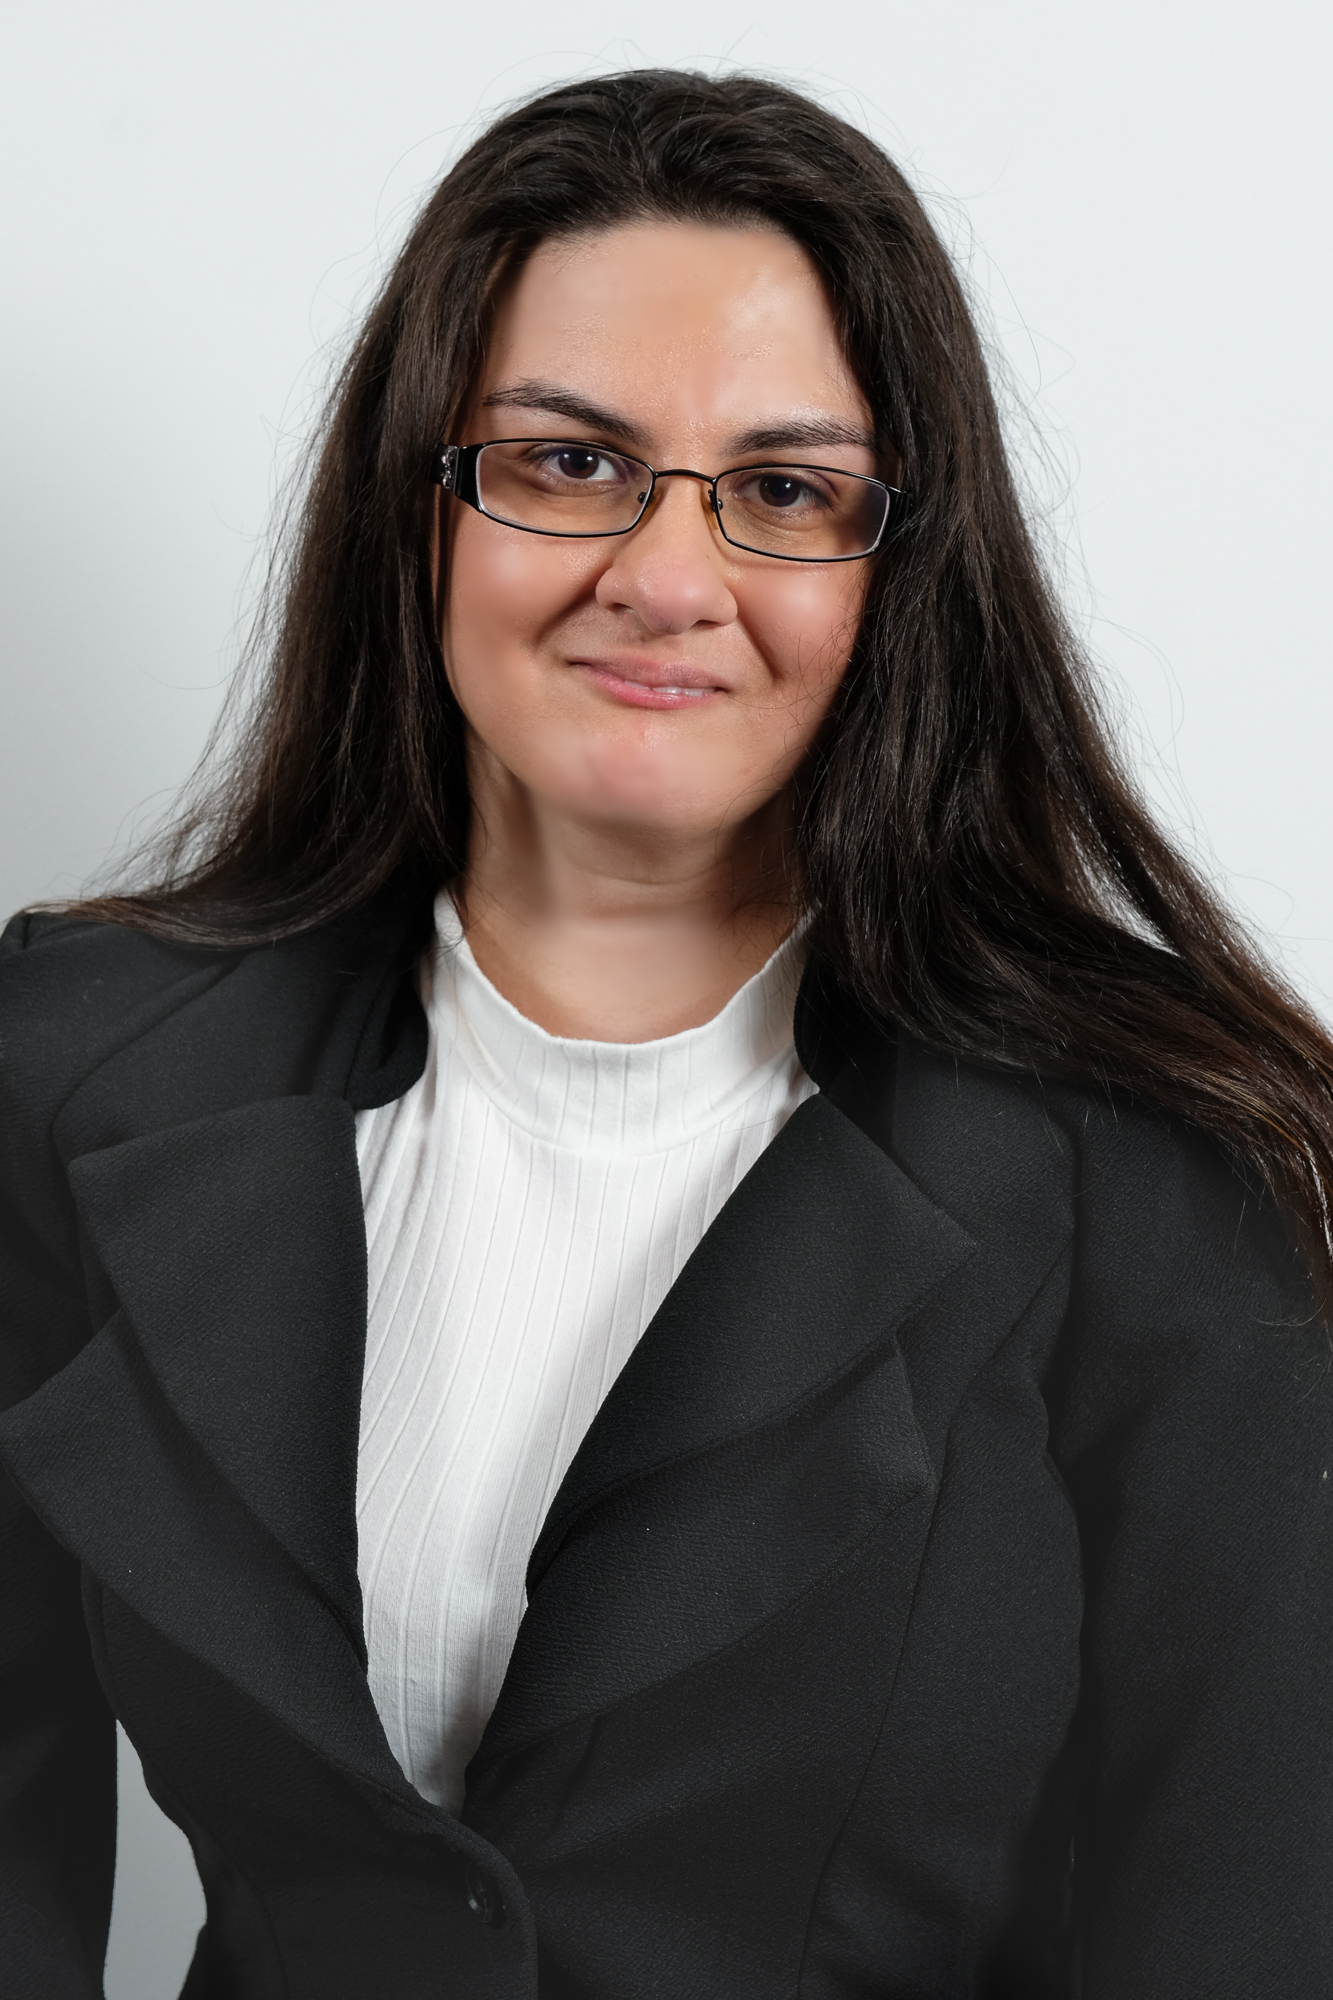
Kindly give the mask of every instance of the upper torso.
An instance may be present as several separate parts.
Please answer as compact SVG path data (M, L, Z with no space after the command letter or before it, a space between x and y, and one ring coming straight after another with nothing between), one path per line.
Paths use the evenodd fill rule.
M405 1097L424 1072L429 1039L409 971L423 943L416 906L389 905L259 951L192 952L79 923L20 923L0 954L0 1277L3 1281L0 1537L8 1693L0 1718L0 1852L23 1857L5 1920L54 1993L91 1993L99 1925L113 1797L109 1699L198 1855L210 1901L208 1991L231 2000L434 2000L443 1964L472 2000L699 1992L740 2000L850 2000L869 1991L980 2000L1017 1991L1104 2000L1277 2000L1329 1991L1333 1932L1326 1835L1333 1811L1333 1389L1274 1205L1247 1170L1193 1126L1092 1088L979 1070L865 1018L811 964L797 1004L797 1049L819 1091L793 1111L707 1227L599 1406L546 1514L514 1650L456 1817L414 1791L389 1750L367 1679L354 1507L366 1329L366 1234L354 1117Z

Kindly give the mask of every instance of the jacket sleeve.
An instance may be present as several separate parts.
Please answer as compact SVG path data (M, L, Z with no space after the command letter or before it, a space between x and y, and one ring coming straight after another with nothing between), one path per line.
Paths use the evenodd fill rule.
M1135 1173L1122 1172L1124 1133L1089 1140L1082 1194L1071 1356L1051 1445L1078 1513L1085 1569L1081 1767L1074 1846L1074 1876L1083 2000L1312 2000L1333 1994L1333 1356L1274 1204L1253 1178L1203 1135L1136 1112Z
M113 1718L96 1679L82 1609L78 1565L48 1536L0 1469L0 1992L52 2000L100 2000L113 1879L115 1831L115 1735ZM0 947L0 1409L29 1396L89 1335L74 1223L63 1178L33 1103L42 1063L25 1063L28 982L16 974L14 952L22 938L15 923Z

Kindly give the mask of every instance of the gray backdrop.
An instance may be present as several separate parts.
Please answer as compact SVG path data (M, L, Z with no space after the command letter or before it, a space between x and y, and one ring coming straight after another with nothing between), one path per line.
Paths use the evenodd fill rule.
M224 9L156 0L11 9L0 98L5 180L3 386L0 907L77 890L162 811L199 752L237 653L273 490L290 463L329 365L421 193L487 112L517 94L572 74L644 61L756 67L801 81L877 135L917 176L968 273L1007 371L1014 435L1079 619L1101 662L1125 739L1160 807L1266 934L1293 979L1325 1010L1333 993L1333 888L1328 869L1330 413L1327 372L1333 16L1313 0L968 0L672 1L464 7L445 0L234 0ZM110 2000L163 2000L175 1993L201 1908L187 1852L144 1796L132 1752L122 1744L122 1843L108 1978Z

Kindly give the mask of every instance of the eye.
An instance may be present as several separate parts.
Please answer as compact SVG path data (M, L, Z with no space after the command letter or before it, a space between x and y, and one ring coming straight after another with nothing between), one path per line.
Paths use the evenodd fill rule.
M731 496L743 506L763 515L793 517L798 515L810 517L827 512L833 498L822 481L812 477L802 469L788 466L772 466L733 475L729 482Z
M777 509L788 509L812 497L811 489L806 483L784 473L766 473L757 480L755 496L763 505Z
M620 476L620 467L617 461L591 447L579 445L564 445L542 457L543 467L549 475L576 483L613 482Z

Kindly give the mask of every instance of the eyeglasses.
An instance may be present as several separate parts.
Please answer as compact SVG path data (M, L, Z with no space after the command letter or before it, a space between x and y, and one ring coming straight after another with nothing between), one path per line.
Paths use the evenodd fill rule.
M431 477L456 498L499 523L533 533L566 538L594 538L627 534L642 520L661 478L686 477L700 481L708 491L710 509L724 540L739 549L784 560L823 563L853 560L874 554L890 524L906 506L905 495L880 480L824 466L782 462L731 468L713 477L685 468L653 469L643 461L587 441L523 438L438 447Z

